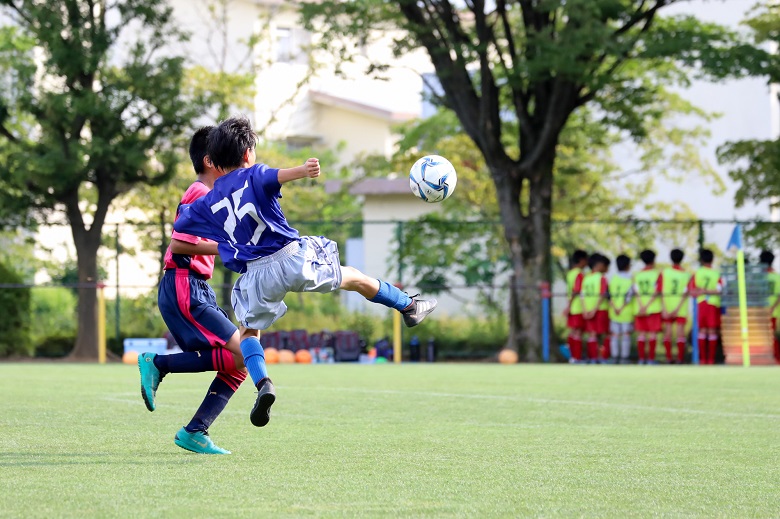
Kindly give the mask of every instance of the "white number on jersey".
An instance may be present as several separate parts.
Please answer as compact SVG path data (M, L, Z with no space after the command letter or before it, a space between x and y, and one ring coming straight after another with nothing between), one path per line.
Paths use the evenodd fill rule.
M233 243L237 242L234 234L239 221L248 215L257 222L258 226L248 244L256 245L259 240L262 233L266 228L266 224L260 217L254 204L247 203L240 207L240 201L244 191L248 186L248 181L245 181L244 187L231 194L232 202L226 197L211 206L212 213L215 214L222 209L227 209L227 215L223 227Z

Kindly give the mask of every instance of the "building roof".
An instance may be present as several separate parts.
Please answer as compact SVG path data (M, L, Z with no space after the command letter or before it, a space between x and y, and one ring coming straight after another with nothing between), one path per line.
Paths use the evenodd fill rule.
M311 90L309 96L313 102L323 105L342 109L392 122L398 122L407 121L416 118L419 114L399 112L395 112L350 99L319 91Z

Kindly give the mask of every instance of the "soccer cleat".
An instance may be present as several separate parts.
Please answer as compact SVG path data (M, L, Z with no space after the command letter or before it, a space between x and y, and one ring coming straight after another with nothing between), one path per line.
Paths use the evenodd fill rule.
M266 377L257 383L258 393L255 403L250 414L250 422L257 427L262 427L268 424L270 420L270 409L276 398L275 388L270 379Z
M412 302L408 307L401 311L405 325L410 328L415 326L422 322L425 317L434 310L438 303L435 297L429 300L423 299L418 299L418 296L412 296Z
M141 379L141 394L148 411L154 411L156 407L155 404L155 395L161 379L160 372L153 361L157 354L149 353L143 353L138 356L138 363Z
M215 445L207 433L203 431L188 432L183 426L175 435L174 443L178 446L189 451L201 454L231 454L231 452Z

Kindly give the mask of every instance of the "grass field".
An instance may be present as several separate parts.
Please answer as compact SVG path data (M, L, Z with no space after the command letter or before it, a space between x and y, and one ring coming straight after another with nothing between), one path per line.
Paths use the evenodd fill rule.
M244 385L210 431L217 444L233 451L231 456L193 455L173 445L173 435L195 410L211 378L209 374L168 376L159 389L157 412L147 413L139 395L137 370L131 365L0 364L0 517L304 517L308 516L557 517L779 517L780 509L780 368L496 365L296 365L271 367L279 396L268 428L255 429L247 418L255 397L249 384Z

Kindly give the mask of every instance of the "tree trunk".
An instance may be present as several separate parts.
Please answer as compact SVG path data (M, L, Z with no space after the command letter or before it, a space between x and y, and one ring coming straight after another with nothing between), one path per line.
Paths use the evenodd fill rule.
M89 232L72 228L76 248L79 284L78 293L77 316L78 326L76 343L70 357L76 360L94 361L98 360L98 319L97 292L96 283L98 282L97 253L100 243L100 234L96 233L97 239Z

